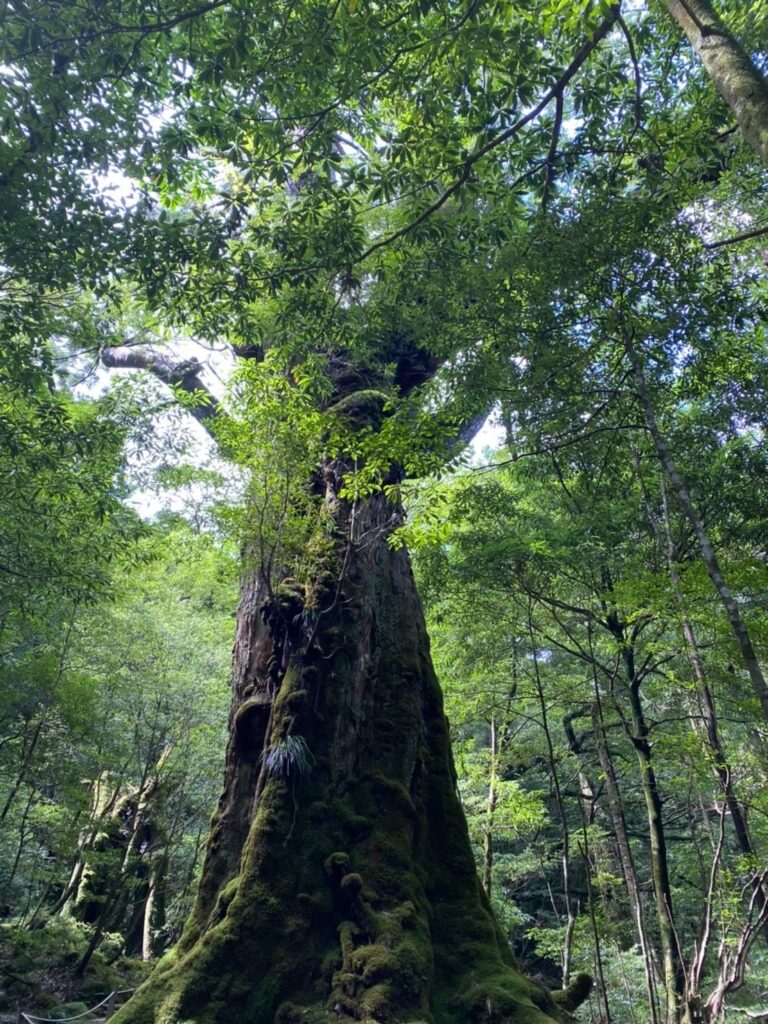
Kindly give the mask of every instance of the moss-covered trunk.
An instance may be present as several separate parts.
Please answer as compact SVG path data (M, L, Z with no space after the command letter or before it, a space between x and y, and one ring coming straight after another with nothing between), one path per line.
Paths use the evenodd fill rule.
M214 819L197 905L179 946L114 1019L115 1024L260 1024L357 1020L369 1021L506 1022L541 1024L558 1016L550 995L520 975L479 883L457 791L446 720L407 552L387 545L394 510L380 494L352 507L338 498L339 474L326 466L324 512L333 529L334 549L305 586L267 587L257 571L245 574L239 610L234 658L234 690L224 792Z
M701 60L714 85L730 109L746 142L760 158L768 166L768 83L739 41L718 16L709 0L665 0L667 10L683 31Z

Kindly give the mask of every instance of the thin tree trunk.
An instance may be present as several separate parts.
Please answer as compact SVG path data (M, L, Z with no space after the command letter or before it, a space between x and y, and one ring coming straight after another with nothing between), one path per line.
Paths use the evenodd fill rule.
M22 815L19 827L19 839L15 856L10 873L7 879L7 885L9 890L16 875L23 851L26 839L27 825L29 814L37 792L35 788L31 787Z
M725 1001L728 995L742 987L746 979L749 952L758 932L762 930L768 919L768 904L764 904L762 910L758 911L756 897L758 892L762 892L768 880L768 869L764 869L753 878L752 896L749 900L746 919L737 935L727 933L721 938L718 961L718 976L714 987L706 1001L703 1015L708 1024L725 1020ZM748 894L749 886L744 889L744 896ZM762 1014L756 1014L754 1018L759 1020Z
M606 789L608 807L619 852L620 861L642 957L651 1024L658 1024L657 996L654 978L654 958L646 930L642 902L637 874L628 836L623 803L613 763L608 746L601 701L595 680L596 696L593 713L596 746L601 770Z
M554 750L548 722L548 716L539 667L539 662L529 610L528 625L533 654L534 679L541 715L541 720L547 748L552 785L561 825L562 837L562 852L561 861L563 884L563 897L566 913L566 924L562 956L562 985L565 990L570 983L573 938L576 919L571 891L570 833Z
M679 612L688 661L697 686L698 708L700 716L693 715L692 724L694 732L703 742L724 796L726 806L730 814L737 846L740 852L751 858L756 855L741 806L734 790L731 769L721 740L715 702L707 678L701 653L692 623L688 615L680 572L677 567L665 477L662 472L660 484L663 532L644 485L643 491L647 514L659 547L664 552L673 593ZM760 910L768 894L761 891L755 896ZM768 924L763 929L763 937L768 943ZM635 465L639 472L639 464L635 454Z
M29 743L25 743L25 747L21 765L15 781L0 813L0 827L3 824L21 787L25 781L51 707L50 703L43 706L40 716ZM77 610L77 605L74 605L59 655L56 673L53 683L52 690L54 694L61 680L65 665L71 635Z
M689 662L697 685L704 728L704 735L711 754L712 766L723 792L731 819L737 844L741 852L752 858L755 853L741 807L734 791L730 766L721 740L714 698L708 683L700 651L692 624L688 616L682 588L682 581L674 559L674 547L670 525L666 488L662 477L661 486L664 521L667 544L667 564L673 591L680 614L682 630L686 645ZM702 730L697 727L697 733L701 736Z
M637 675L632 647L626 642L623 626L613 617L613 627L627 675L631 725L629 737L636 754L640 771L640 780L648 818L651 866L662 956L666 1002L666 1019L669 1024L676 1024L679 1016L680 1001L683 994L683 963L674 921L672 893L668 869L668 860L661 797L653 763L651 745L640 692L641 680Z
M484 889L490 901L492 893L492 880L494 853L493 836L495 813L497 798L496 784L497 770L497 743L496 720L492 714L490 726L490 768L483 842L483 871L482 876Z
M590 920L594 946L595 970L597 977L597 992L598 1006L602 1000L604 1013L602 1019L605 1024L612 1024L612 1019L603 965L600 935L596 917L594 893L592 885L592 876L586 816L583 816L581 850L584 864Z
M116 894L116 890L110 893L109 900L105 905L105 909L94 929L93 933L84 953L78 962L73 972L73 977L78 979L83 977L88 966L101 941L105 931L107 917L112 908Z
M82 855L82 851L78 850L76 862L70 874L68 881L59 897L50 909L50 915L60 914L65 917L71 916L72 900L76 895L81 882L83 873L85 866L85 862Z
M193 852L188 869L185 876L184 883L180 891L174 900L174 903L183 907L185 901L192 887L194 881L201 850L203 845L203 837L205 828L202 824L198 829L195 839Z
M30 930L34 929L36 922L43 910L56 877L58 865L55 861L51 869L50 869L47 881L31 915L27 918L25 912L20 923L20 927Z
M22 762L13 784L0 811L0 827L3 824L13 804L18 793L25 781L44 726L47 720L49 707L45 706L28 742L25 742Z
M701 654L692 624L688 616L682 586L682 581L674 559L674 546L671 529L666 489L662 476L661 487L663 518L666 540L667 564L673 591L680 613L681 623L689 661L696 682L703 722L694 717L694 729L708 746L712 767L720 785L731 820L738 849L750 859L755 858L755 852L741 806L734 791L731 768L721 740L714 698L708 683ZM755 899L758 910L763 911L768 894L761 886L755 894ZM762 927L762 938L768 943L768 920Z
M144 907L142 938L142 959L146 961L154 959L155 953L154 943L156 935L164 923L162 910L163 906L163 890L165 885L167 865L167 855L163 852L151 855L147 895Z
M124 911L126 893L123 887L124 877L122 872L116 872L108 889L103 895L103 900L98 918L95 924L93 933L84 953L72 973L75 978L83 977L88 966L101 941L104 934L115 919L121 918Z
M667 10L683 31L701 60L714 85L730 109L746 142L768 167L768 84L745 50L716 14L709 0L665 0Z
M768 687L751 640L747 627L742 618L738 604L727 585L714 549L701 520L695 509L686 485L676 466L657 421L646 382L643 365L631 339L626 337L626 350L632 367L637 395L643 411L647 427L653 441L659 461L668 477L681 507L692 526L709 576L720 598L738 645L744 665L749 675L764 718L768 722Z

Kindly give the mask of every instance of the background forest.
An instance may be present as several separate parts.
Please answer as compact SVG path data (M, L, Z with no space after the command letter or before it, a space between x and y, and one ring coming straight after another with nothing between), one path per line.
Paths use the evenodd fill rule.
M768 10L763 3L584 3L372 2L81 4L13 0L0 18L0 517L0 1020L95 1002L112 989L133 988L178 940L194 903L227 742L231 654L239 581L258 563L277 595L311 592L334 536L317 494L318 466L343 465L337 497L354 516L379 497L389 503L388 546L410 549L448 715L460 791L481 883L523 971L556 991L585 971L596 981L577 1018L595 1024L768 1020L768 637L767 312ZM281 746L292 787L313 770L313 754Z

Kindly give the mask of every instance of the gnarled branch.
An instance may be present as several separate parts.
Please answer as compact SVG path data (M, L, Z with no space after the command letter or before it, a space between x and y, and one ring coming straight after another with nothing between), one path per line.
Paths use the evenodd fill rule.
M101 360L105 367L123 369L138 369L148 371L171 388L190 396L193 400L187 407L192 416L200 422L209 434L214 437L212 425L220 410L220 404L217 399L202 381L201 376L202 365L196 358L174 361L165 355L128 345L102 349Z

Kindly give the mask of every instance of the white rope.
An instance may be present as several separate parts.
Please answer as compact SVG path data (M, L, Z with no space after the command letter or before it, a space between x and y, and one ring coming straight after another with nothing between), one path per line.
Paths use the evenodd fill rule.
M98 1004L92 1008L84 1012L73 1017L65 1018L44 1018L27 1014L23 1012L19 1015L29 1024L67 1024L67 1022L79 1020L89 1016L103 1006L109 1003L114 997L133 992L133 989L117 990L110 993Z

